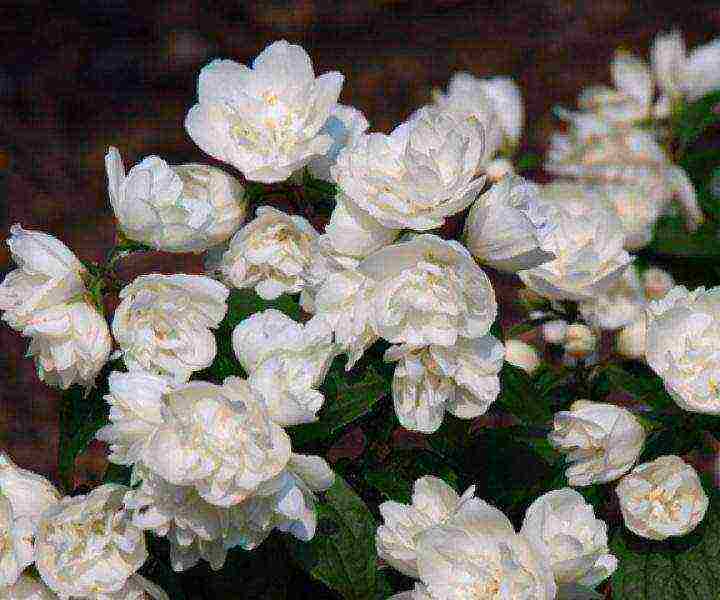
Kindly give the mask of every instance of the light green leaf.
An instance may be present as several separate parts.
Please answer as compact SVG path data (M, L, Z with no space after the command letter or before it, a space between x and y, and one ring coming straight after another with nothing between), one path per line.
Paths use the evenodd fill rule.
M325 495L324 499L318 506L318 530L312 541L304 543L288 537L287 544L292 555L309 573L348 600L367 600L375 597L377 588L375 537L377 524L363 501L340 476L336 476L335 482Z

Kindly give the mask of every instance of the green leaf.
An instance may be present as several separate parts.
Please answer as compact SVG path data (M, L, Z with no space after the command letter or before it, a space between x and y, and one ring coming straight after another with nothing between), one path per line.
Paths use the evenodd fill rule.
M681 148L681 152L696 141L707 129L717 123L720 123L720 112L718 112L716 107L720 104L720 90L707 95L692 103L682 106L674 118L674 134Z
M548 398L549 391L554 387L548 382L544 382L545 394L538 390L532 378L523 370L505 362L500 375L501 383L501 392L497 400L497 405L509 412L527 425L540 426L550 421L553 413Z
M321 388L325 396L325 404L319 413L317 422L289 428L294 446L300 447L307 443L335 436L349 424L369 413L373 407L390 393L390 382L380 374L374 365L370 365L359 377L352 377L340 367L344 359L336 359Z
M335 483L327 492L323 501L318 504L318 532L310 542L304 543L291 538L287 538L287 545L292 555L309 573L348 600L367 600L375 597L377 588L375 538L377 524L363 501L340 476L336 476Z
M593 399L602 400L605 395L614 390L622 390L628 393L637 401L645 404L657 411L665 411L675 408L675 404L665 390L662 379L646 368L639 372L633 373L616 364L609 364L601 370L593 382Z
M710 505L704 520L695 531L685 536L657 542L642 539L623 528L612 537L611 550L619 560L618 568L612 578L613 600L710 600L717 599L720 586L720 497L713 490ZM706 485L706 492L712 491Z
M367 484L379 491L386 499L406 504L410 503L412 494L412 484L395 471L381 470L374 470L365 473L364 477Z
M686 230L683 217L676 214L669 214L661 217L657 222L654 238L648 249L657 254L679 257L698 258L720 258L720 239L715 223L707 222L694 232L690 233Z

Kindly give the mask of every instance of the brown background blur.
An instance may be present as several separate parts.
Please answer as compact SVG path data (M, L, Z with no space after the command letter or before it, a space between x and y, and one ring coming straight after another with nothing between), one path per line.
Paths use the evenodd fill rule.
M147 1L135 3L118 0L66 2L57 10L48 3L26 0L0 9L0 238L5 238L12 222L60 236L83 260L100 260L113 242L113 227L107 199L103 157L109 145L118 145L128 166L149 154L158 154L172 162L210 162L185 135L182 125L186 110L194 103L197 71L214 56L249 62L270 41L281 38L302 44L312 56L317 72L339 69L347 77L340 101L364 110L374 130L387 131L429 99L431 86L444 86L454 70L467 70L479 75L514 75L524 92L528 118L523 147L540 153L554 124L550 111L554 104L571 104L582 85L609 80L608 64L614 48L620 45L645 53L655 32L679 25L691 46L709 40L720 31L719 2L611 0L513 0L489 2L445 0L405 2L394 0L266 0L262 2ZM32 361L23 358L26 341L5 326L0 327L0 445L20 464L57 479L58 394L38 383ZM0 279L10 267L7 247L0 248ZM198 268L197 261L185 261L181 268L192 271Z

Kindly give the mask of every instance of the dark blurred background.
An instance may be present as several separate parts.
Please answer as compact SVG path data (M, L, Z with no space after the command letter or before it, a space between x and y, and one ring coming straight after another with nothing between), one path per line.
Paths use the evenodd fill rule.
M148 154L158 154L173 162L209 162L186 135L182 125L185 113L195 100L196 78L201 67L216 56L247 63L272 40L283 38L303 45L313 58L317 72L339 69L347 77L340 101L364 110L373 129L387 132L429 98L432 86L444 86L454 71L467 70L479 76L505 74L514 76L524 92L528 116L522 150L541 153L555 123L550 112L553 104L571 104L582 86L609 80L609 62L614 49L621 45L646 55L654 33L679 25L690 46L711 40L720 30L720 6L717 1L561 0L511 0L488 2L453 0L400 1L396 0L266 0L262 2L202 2L189 0L130 2L116 0L52 3L27 0L16 3L4 1L0 11L0 237L5 238L12 222L60 236L83 260L100 260L112 244L114 232L107 198L103 158L109 144L119 146L128 167ZM58 394L38 382L32 361L23 358L27 341L6 327L0 327L0 443L19 464L57 479ZM10 267L7 247L0 248L0 279ZM198 261L180 259L188 272L201 269Z

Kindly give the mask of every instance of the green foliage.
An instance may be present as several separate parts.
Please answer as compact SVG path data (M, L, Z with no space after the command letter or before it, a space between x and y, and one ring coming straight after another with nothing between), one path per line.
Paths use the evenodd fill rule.
M566 392L572 383L571 373L564 369L554 369L543 365L531 376L521 369L505 362L500 376L501 384L501 391L496 404L516 417L525 425L541 426L550 422L554 413L558 407L564 404L568 398Z
M673 118L673 134L679 145L681 153L698 140L710 127L720 122L720 112L715 110L720 101L720 91L706 95L693 103L681 107Z
M307 544L288 537L287 545L292 555L312 576L340 594L345 600L367 600L377 597L378 583L376 567L375 535L377 524L364 502L341 477L336 476L335 483L327 492L323 501L318 504L318 534Z
M318 416L318 422L297 426L289 429L295 447L301 448L309 443L334 437L342 431L349 424L366 415L382 400L390 395L390 381L373 365L358 373L348 373L344 371L345 358L336 358L321 388L325 396L325 403Z
M611 541L611 550L619 560L618 568L612 578L613 600L688 600L709 600L718 598L718 590L720 586L720 497L713 491L710 505L704 520L695 531L685 536L658 542L642 539L623 528L615 533ZM706 492L711 491L705 486Z

